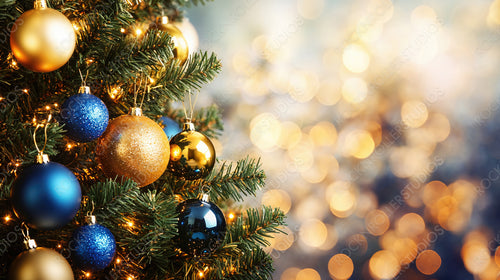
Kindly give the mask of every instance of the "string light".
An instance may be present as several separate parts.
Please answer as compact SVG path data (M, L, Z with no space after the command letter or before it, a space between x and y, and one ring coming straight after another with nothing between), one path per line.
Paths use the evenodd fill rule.
M114 100L118 98L122 95L122 91L120 86L114 86L109 90L108 94L112 100Z
M120 264L121 263L121 259L119 258L118 257L115 261L116 264Z
M127 280L133 280L135 278L132 276L128 276Z
M5 98L4 97L0 97L0 101L3 101Z
M52 108L48 105L46 106L45 107L46 110L50 110Z
M29 91L28 89L23 89L23 92L27 94Z
M11 220L11 216L9 215L8 215L4 217L5 222L9 222Z
M86 61L87 65L91 64L95 61L92 59L87 59Z
M126 29L124 28L120 28L120 32L123 33L127 32L126 31Z
M73 145L70 143L69 142L66 146L68 150L71 149L72 149Z
M63 245L59 244L57 246L58 249L62 248L62 246Z
M137 28L135 32L137 36L140 36L141 35L143 31L139 28Z
M79 27L75 24L73 24L73 28L77 31L79 30Z
M204 276L204 272L200 271L199 270L198 276L201 278L205 277Z
M132 228L133 226L134 228L134 223L132 221L128 221L130 222L127 222L127 226Z
M162 19L162 24L168 24L169 21L167 16L163 16Z
M91 273L90 272L86 272L85 275L85 277L90 278L91 277Z
M56 109L58 107L58 103L54 103L53 105Z

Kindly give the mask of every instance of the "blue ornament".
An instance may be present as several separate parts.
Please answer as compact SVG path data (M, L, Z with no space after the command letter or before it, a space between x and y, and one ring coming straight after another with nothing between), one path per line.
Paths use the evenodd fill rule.
M61 119L65 126L64 127L67 131L67 135L72 139L78 142L87 142L92 141L100 137L106 129L109 119L108 109L101 99L91 94L90 93L90 88L86 86L82 86L79 90L79 94L74 95L67 99L61 107Z
M159 119L160 120L160 124L167 135L167 136L169 139L169 140L174 136L182 131L182 130L180 126L177 122L170 118L165 116L164 116Z
M71 251L71 258L74 264L80 269L86 271L98 271L107 267L112 261L115 255L116 249L116 244L114 236L108 228L99 224L95 223L95 216L90 216L86 218L91 218L90 224L85 225L77 229L73 234L69 244Z
M209 201L205 195L202 200L196 199L190 199L185 201L178 205L177 210L179 214L178 221L178 232L177 243L179 248L185 253L195 256L207 256L219 248L224 240L226 232L226 222L223 213L216 205Z
M11 191L11 198L14 211L17 216L31 227L38 229L49 230L59 228L70 222L79 210L81 199L81 191L79 182L73 173L66 167L58 163L52 162L48 162L48 158L45 154L45 161L26 167L19 173L17 178L14 182Z

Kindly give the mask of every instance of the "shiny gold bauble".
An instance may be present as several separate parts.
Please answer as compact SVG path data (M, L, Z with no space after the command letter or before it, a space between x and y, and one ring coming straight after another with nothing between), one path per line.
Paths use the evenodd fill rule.
M170 142L170 160L168 166L168 171L174 175L189 180L193 180L203 178L207 176L213 168L215 162L216 156L215 150L213 145L209 138L199 132L195 131L192 123L189 122L184 125L183 131L173 137Z
M167 32L171 36L174 47L173 51L174 57L183 63L187 60L189 54L189 50L188 43L182 32L174 25L170 23L162 24L164 23L158 23L154 25L158 29Z
M182 32L183 36L186 40L188 46L189 52L189 53L193 53L197 51L199 46L199 37L196 29L194 26L187 17L183 17L182 21L176 21L172 23L176 27Z
M71 266L62 255L55 251L47 248L38 247L38 248L26 251L17 256L10 267L9 276L9 280L73 280L74 278Z
M102 169L107 177L112 178L124 176L131 179L137 183L140 187L148 185L157 180L166 170L169 159L170 150L168 137L159 125L155 122L147 117L140 115L124 115L110 121L106 130L98 141L96 151L97 157Z
M65 64L71 57L75 48L76 42L76 36L71 22L60 12L50 8L35 8L24 13L16 20L11 30L10 39L10 43L12 51L17 61L25 67L36 72L48 72L56 70Z

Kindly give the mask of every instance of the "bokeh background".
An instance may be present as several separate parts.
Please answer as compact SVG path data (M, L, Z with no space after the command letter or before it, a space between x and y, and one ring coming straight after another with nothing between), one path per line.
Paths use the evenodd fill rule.
M242 158L247 154L261 158L268 177L266 189L255 199L248 199L247 204L265 204L281 207L288 215L286 233L277 235L268 249L276 260L275 279L288 280L349 279L499 279L500 267L500 140L500 1L430 0L426 1L352 0L218 0L207 5L188 9L187 16L198 30L200 49L217 52L223 63L223 73L200 94L199 107L216 102L224 111L225 133L216 143L220 157L226 159Z

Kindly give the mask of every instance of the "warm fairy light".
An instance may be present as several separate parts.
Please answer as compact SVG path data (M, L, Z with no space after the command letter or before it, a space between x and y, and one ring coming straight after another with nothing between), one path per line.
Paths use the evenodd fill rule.
M5 222L9 222L11 220L11 216L9 215L8 215L4 217Z
M130 222L127 222L127 226L130 227L134 227L134 223L132 221L128 221Z
M112 100L114 100L118 98L122 95L122 91L120 86L114 86L112 87L111 87L108 94Z
M3 101L5 98L4 97L0 97L0 101Z
M306 221L301 225L299 233L300 239L305 244L311 247L320 247L326 240L328 233L327 228L323 222L317 219L311 219Z
M162 24L168 24L169 21L167 16L163 16L162 19Z
M236 217L235 216L234 213L230 213L228 216L229 219L232 220Z
M20 165L19 161L18 163L17 161L15 164L16 167L19 167Z
M62 245L60 244L58 244L57 247L57 248L61 249L59 248L62 248Z
M126 279L129 280L133 280L135 278L131 276L130 276Z
M23 89L23 90L24 93L28 93L29 90L27 89Z
M116 264L120 264L121 263L121 259L119 258L118 257L115 261Z
M142 29L138 28L135 30L136 35L139 36L143 33Z
M369 66L370 62L370 56L363 47L357 44L351 44L346 46L343 53L342 57L344 65L348 70L354 73L361 73L367 70Z
M149 76L149 81L152 85L153 84L155 83L155 79L154 79L150 77Z
M17 64L17 62L13 60L11 63L12 66L16 66Z
M87 65L91 64L95 61L92 59L87 59L86 61Z
M52 108L48 105L46 106L45 107L46 110L50 110Z
M77 31L79 30L79 27L75 24L73 24L73 28Z
M126 31L126 29L124 28L120 28L120 32L123 33L127 32Z
M91 273L90 272L86 272L85 275L85 277L90 278L91 277Z
M70 143L69 143L66 145L67 149L70 149L74 146Z
M56 109L58 107L58 103L54 103L53 105Z
M199 277L202 278L204 277L204 274L201 270L198 274Z
M328 264L328 268L329 272L332 277L332 278L340 280L345 280L350 278L354 270L354 266L353 262L350 257L344 254L336 254L329 260Z

